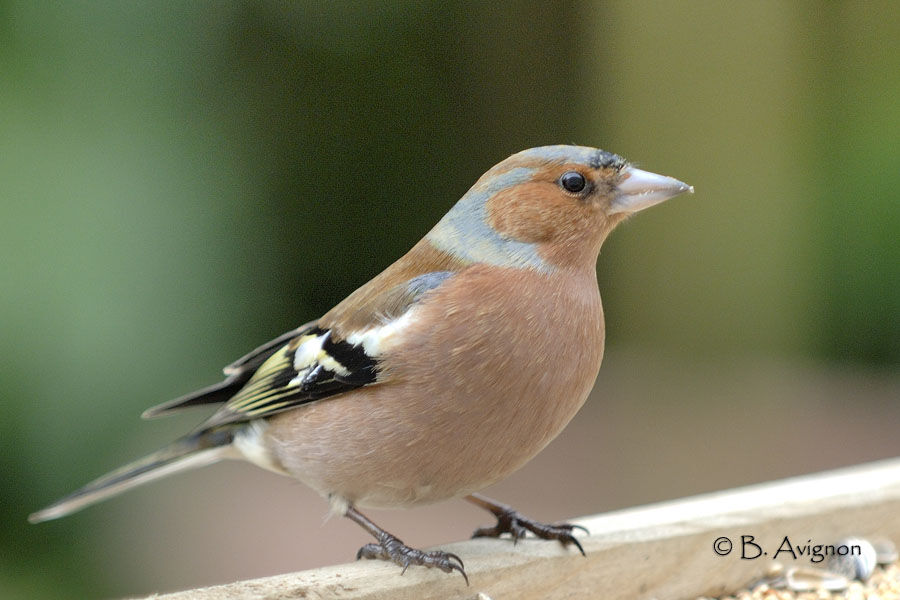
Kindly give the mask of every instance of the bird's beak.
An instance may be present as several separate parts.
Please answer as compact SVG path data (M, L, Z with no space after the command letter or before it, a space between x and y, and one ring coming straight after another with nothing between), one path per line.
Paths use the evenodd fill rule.
M623 171L624 179L618 184L616 195L611 204L608 212L612 214L621 213L633 213L657 204L677 195L687 192L693 193L693 187L673 178L645 171L632 167L628 167Z

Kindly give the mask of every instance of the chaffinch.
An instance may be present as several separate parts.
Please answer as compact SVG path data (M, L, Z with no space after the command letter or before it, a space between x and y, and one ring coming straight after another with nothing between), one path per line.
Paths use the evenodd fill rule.
M145 411L148 418L199 405L221 405L213 415L193 431L163 449L100 478L29 517L32 523L58 518L130 488L169 474L233 457L297 479L327 498L333 511L358 523L377 539L359 550L357 557L388 559L408 568L412 563L465 574L461 558L449 553L412 549L359 513L359 507L406 507L460 496L491 511L499 520L495 527L479 529L474 535L522 537L527 532L579 546L570 524L544 525L476 493L521 467L557 435L580 408L594 384L604 351L604 323L595 265L602 243L612 229L628 215L694 188L674 179L637 169L617 155L594 148L561 145L532 148L513 155L486 172L429 233L406 254L319 319L288 332L227 366L223 382Z

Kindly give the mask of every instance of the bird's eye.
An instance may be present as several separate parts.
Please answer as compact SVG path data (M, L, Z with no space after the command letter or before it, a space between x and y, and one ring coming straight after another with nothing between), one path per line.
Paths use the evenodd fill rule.
M559 183L565 190L571 193L579 193L583 191L587 184L585 178L581 173L574 171L570 171L563 174L560 178Z

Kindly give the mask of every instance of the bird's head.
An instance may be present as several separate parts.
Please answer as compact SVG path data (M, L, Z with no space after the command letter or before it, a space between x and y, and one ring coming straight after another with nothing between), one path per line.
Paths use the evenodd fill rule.
M485 173L426 237L434 246L466 262L480 262L504 266L529 267L547 270L562 267L593 267L602 243L611 230L629 215L679 194L693 191L692 187L675 179L634 168L618 155L588 147L559 145L533 148L514 154Z

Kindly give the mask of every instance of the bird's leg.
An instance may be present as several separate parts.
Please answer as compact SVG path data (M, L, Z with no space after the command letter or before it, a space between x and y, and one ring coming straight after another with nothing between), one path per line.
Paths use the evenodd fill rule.
M445 572L449 573L455 570L461 573L468 585L468 578L465 572L463 562L456 554L440 551L431 551L427 552L406 546L401 540L379 527L364 515L351 506L346 509L345 516L358 524L376 538L377 543L368 543L358 551L357 558L378 559L391 561L403 567L402 575L410 565L417 565L437 568Z
M566 523L556 524L546 524L535 521L526 517L511 507L495 501L479 494L471 494L464 499L491 512L497 519L497 524L493 527L478 528L471 537L499 537L505 533L509 533L515 542L525 537L527 531L531 532L539 538L559 540L563 545L574 544L584 556L584 551L580 543L572 534L573 530L578 529L588 533L587 529L581 526Z

